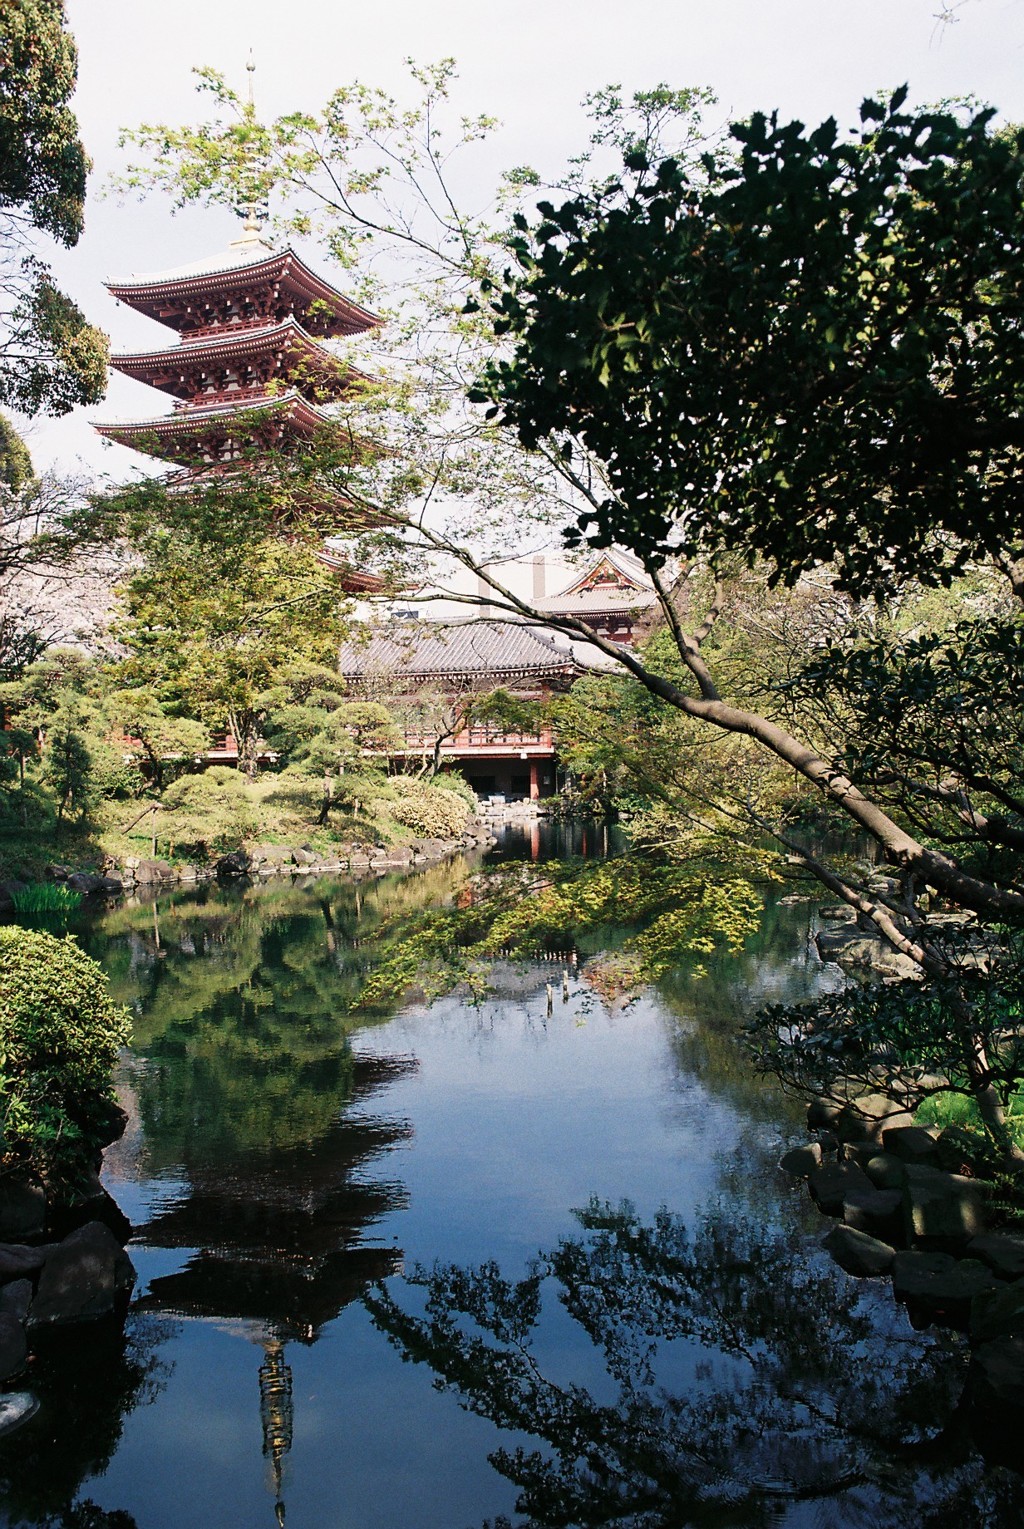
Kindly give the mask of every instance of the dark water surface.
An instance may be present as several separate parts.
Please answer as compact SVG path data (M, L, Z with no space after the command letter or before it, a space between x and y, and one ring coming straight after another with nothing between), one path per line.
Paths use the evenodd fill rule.
M570 969L565 1001L559 962L496 967L491 997L475 1008L459 996L372 1017L353 1008L383 923L449 891L467 869L459 863L361 888L323 881L204 891L112 911L81 936L136 1014L136 1039L120 1083L134 1123L107 1161L106 1184L137 1230L129 1248L140 1278L123 1345L98 1332L36 1362L29 1382L43 1402L38 1417L0 1445L3 1523L80 1529L274 1529L464 1529L490 1523L769 1526L1008 1524L1024 1522L1019 1480L977 1461L960 1420L965 1357L957 1341L912 1331L885 1283L848 1280L818 1250L823 1223L775 1167L782 1144L799 1136L799 1112L750 1071L734 1038L738 1015L755 1003L809 996L832 980L807 954L808 905L771 905L749 954L626 1005L607 1006L589 984L586 961Z

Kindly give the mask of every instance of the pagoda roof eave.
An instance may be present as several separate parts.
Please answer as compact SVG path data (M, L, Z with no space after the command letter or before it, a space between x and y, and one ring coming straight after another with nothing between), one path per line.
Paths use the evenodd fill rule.
M314 427L330 423L331 416L308 401L295 389L275 397L214 405L207 408L193 407L149 420L97 423L93 426L102 436L131 445L133 437L154 436L159 438L191 435L209 425L232 420L243 414L276 413L284 410L299 423Z
M286 278L313 300L322 301L332 306L347 325L356 331L378 326L383 322L382 317L352 301L309 268L289 245L284 251L270 252L261 259L218 265L212 262L209 270L188 267L137 277L133 280L104 283L111 295L131 306L146 308L163 298L221 292L239 286L251 286L255 282Z

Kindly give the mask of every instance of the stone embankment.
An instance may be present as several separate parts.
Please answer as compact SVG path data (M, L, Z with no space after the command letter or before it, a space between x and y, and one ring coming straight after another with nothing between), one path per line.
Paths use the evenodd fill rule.
M173 864L161 859L129 858L121 861L107 860L103 874L76 871L70 866L55 863L48 867L48 878L88 898L106 899L132 893L149 894L162 888L242 877L258 879L281 875L300 876L336 875L357 879L380 876L394 870L406 871L434 863L461 852L485 850L497 842L493 829L497 820L489 817L486 821L474 820L463 834L455 839L422 838L403 846L363 842L339 845L329 852L317 851L307 844L296 847L274 844L264 844L238 849L210 864ZM19 880L0 881L0 916L14 913L14 895L27 885Z
M919 1126L882 1096L870 1095L841 1105L815 1100L808 1113L808 1125L817 1138L784 1154L780 1166L791 1175L805 1180L819 1209L837 1222L824 1239L825 1248L844 1271L859 1277L888 1277L896 1299L905 1303L914 1326L940 1325L966 1331L972 1348L967 1393L976 1441L988 1457L1018 1466L1019 1442L1024 1424L1024 1226L1006 1225L991 1183L970 1175L954 1134Z

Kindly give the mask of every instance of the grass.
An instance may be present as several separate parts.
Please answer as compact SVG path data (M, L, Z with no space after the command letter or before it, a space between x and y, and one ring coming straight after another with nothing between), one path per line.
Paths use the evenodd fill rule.
M937 1094L923 1101L914 1115L917 1123L943 1129L953 1126L984 1143L986 1139L979 1112L973 1100L966 1096L957 1094ZM1019 1146L1024 1147L1024 1087L1010 1096L1007 1107L1007 1121L1014 1140Z

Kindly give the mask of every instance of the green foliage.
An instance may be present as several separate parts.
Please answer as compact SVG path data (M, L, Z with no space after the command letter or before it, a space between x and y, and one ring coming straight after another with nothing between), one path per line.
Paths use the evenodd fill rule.
M117 690L106 699L105 710L114 725L124 730L125 737L122 755L129 768L144 760L157 793L163 789L165 778L191 766L194 759L209 747L209 731L203 724L186 717L171 717L150 692L141 690Z
M1013 882L1019 874L1017 857L1024 844L1024 767L1019 742L1024 733L1024 621L1018 616L990 616L960 620L944 630L881 638L854 630L843 642L831 641L778 688L787 701L820 719L836 751L837 765L877 799L891 804L921 832L952 846L976 843L975 853L990 875ZM993 859L993 850L1015 851L1002 865Z
M862 592L884 588L892 570L935 583L981 554L1002 555L1017 512L1018 412L1024 369L1014 338L1020 319L1022 212L1019 192L1022 134L993 136L989 110L963 121L948 111L905 113L903 89L886 104L864 103L861 134L845 139L832 119L814 131L759 114L731 128L736 154L704 157L698 169L631 154L619 180L560 205L540 204L544 221L532 229L522 220L514 249L523 270L493 296L497 325L516 343L514 356L494 363L482 392L528 447L546 442L599 459L610 488L580 519L577 533L599 547L618 542L646 555L713 555L728 548L766 557L787 583L818 563L834 564L837 580Z
M12 901L16 912L20 914L37 914L68 913L76 910L82 902L82 894L73 890L61 883L47 883L29 884L12 893Z
M56 796L58 823L70 809L83 816L90 802L93 771L93 756L72 712L57 713L49 734L43 759L42 778Z
M64 413L77 404L98 402L106 390L106 337L88 324L75 303L55 286L48 268L30 252L29 231L37 228L70 248L82 233L87 160L69 102L76 83L77 51L65 28L64 0L10 0L0 16L0 226L7 256L2 285L2 336L0 340L0 399L25 412Z
M398 921L381 942L381 961L368 979L360 1001L372 1008L397 992L414 989L430 997L464 981L474 993L485 989L487 968L498 955L532 955L538 947L565 950L612 926L629 928L622 947L629 961L617 963L606 984L610 992L637 987L683 965L699 975L707 958L720 948L738 952L760 922L762 899L751 877L765 875L758 856L724 855L712 841L693 836L688 858L667 867L634 856L584 866L549 861L542 868L511 863L477 877L459 897L457 906L416 913L410 921Z
M0 1163L4 1169L27 1165L54 1181L69 1183L89 1167L109 1120L112 1103L111 1074L120 1047L129 1037L129 1015L111 1000L102 971L70 938L59 940L44 932L0 927L0 1105L3 1111Z
M808 1006L773 1005L760 1012L747 1026L748 1041L756 1064L802 1095L884 1091L913 1109L931 1096L958 1096L970 1101L979 1111L977 1118L996 1148L1006 1148L1007 1128L1002 1116L1024 1081L1024 1045L1019 1020L1024 1008L1024 971L1019 940L1006 935L1000 949L990 937L985 959L979 964L960 932L952 932L948 955L956 978L892 982L847 987ZM996 1113L987 1105L990 1093L1000 1106Z
M31 456L25 443L6 416L0 414L0 482L14 493L18 493L32 481L34 474Z
M4 10L0 67L0 209L24 208L34 224L68 246L76 244L82 230L88 161L78 135L78 124L68 105L77 79L77 49L66 30L63 0L11 0Z
M177 711L212 728L229 728L237 740L241 767L254 772L265 695L299 661L323 665L336 655L342 631L337 583L310 549L295 541L208 538L203 528L171 531L157 524L146 537L143 562L126 583L117 633L129 652L120 669L121 682L132 689L150 688L161 713Z

